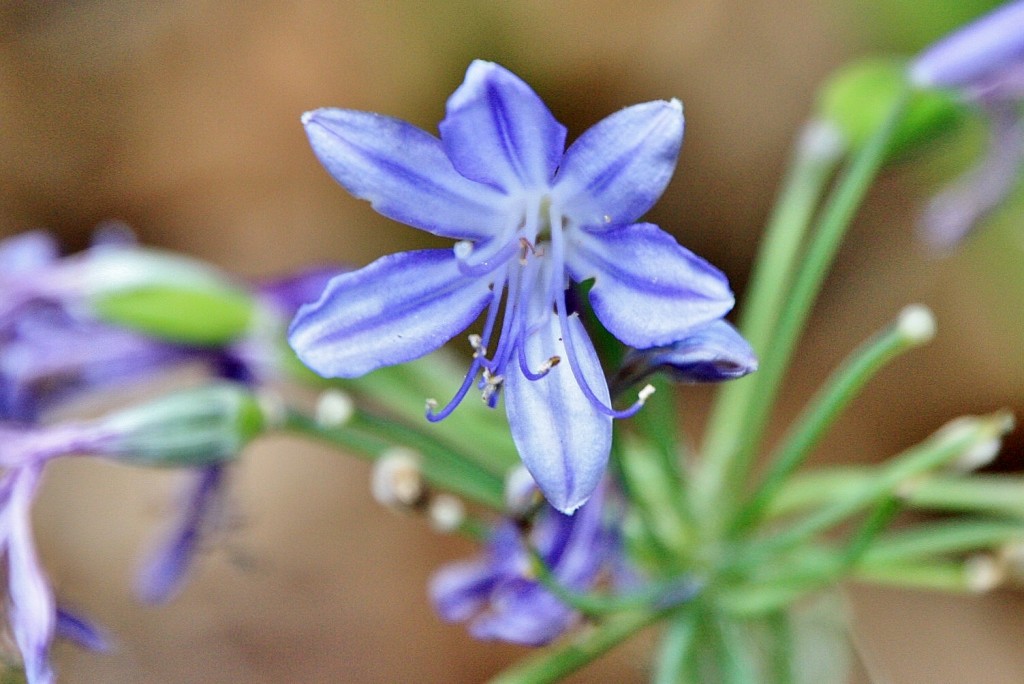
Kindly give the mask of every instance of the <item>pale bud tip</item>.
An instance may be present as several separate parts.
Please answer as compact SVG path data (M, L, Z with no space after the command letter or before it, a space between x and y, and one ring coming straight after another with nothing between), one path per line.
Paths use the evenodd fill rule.
M909 342L915 344L925 344L934 338L936 331L936 323L934 315L928 307L918 304L906 306L900 313L897 320L897 328L900 334Z
M845 150L844 137L839 127L834 122L824 119L814 119L804 125L797 143L800 155L812 159L824 161L832 161L838 159Z
M975 444L968 449L951 464L951 470L962 473L969 473L984 467L991 463L1000 451L1002 440L997 437Z
M374 464L371 476L371 493L374 499L383 506L394 508L411 508L421 502L425 492L425 488L420 465L420 455L413 450L403 447L395 447L383 453Z
M508 472L505 483L505 498L506 510L512 517L519 518L526 516L534 507L540 495L540 490L532 476L524 466L520 465Z
M334 427L339 427L347 423L355 413L355 406L351 397L346 393L336 389L325 390L319 397L316 405L315 420L320 426L329 428Z
M966 559L964 569L967 589L978 594L990 591L998 587L1005 580L1005 573L1001 564L993 557L986 555L977 555Z
M438 494L432 498L429 507L429 520L433 529L442 533L448 533L456 531L464 522L466 513L465 506L461 500L448 494Z

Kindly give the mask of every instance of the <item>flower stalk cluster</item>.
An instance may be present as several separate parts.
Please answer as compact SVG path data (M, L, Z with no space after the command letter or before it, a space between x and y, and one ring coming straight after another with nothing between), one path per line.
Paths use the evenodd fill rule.
M885 76L867 116L848 116L847 84L860 94L879 74L871 70L830 89L798 140L735 327L725 319L735 303L725 275L643 218L666 189L677 164L685 129L679 100L650 101L614 112L566 147L567 132L527 83L497 64L476 60L450 98L437 136L388 116L345 109L317 109L301 117L314 154L345 190L394 220L454 241L450 247L386 255L361 269L315 269L266 284L245 283L194 259L140 247L116 231L82 254L61 258L49 237L34 232L0 243L0 549L7 566L6 614L29 684L55 681L49 653L56 635L101 649L104 632L58 605L35 552L29 512L49 460L90 454L133 466L183 469L191 479L178 516L143 569L137 589L146 601L164 602L183 589L187 566L223 521L229 468L254 438L278 429L374 462L369 491L385 508L428 517L434 530L480 542L480 555L440 568L429 585L429 596L443 621L464 624L473 637L545 648L496 676L506 684L553 681L577 670L644 628L661 626L653 679L660 683L807 681L808 630L827 640L838 682L847 638L834 594L845 580L975 594L1023 578L1024 479L976 473L995 457L1014 420L1006 411L956 419L877 466L804 468L839 416L892 360L932 340L937 324L926 306L910 305L838 365L775 445L765 445L765 431L830 265L873 182L894 154L933 134L941 111L922 89L955 89L966 101L1019 122L1023 3L1014 2ZM49 410L76 398L198 363L211 382L87 420L52 422ZM940 241L951 244L1002 196L1021 156L1008 147L1013 164L991 162L1000 187L976 188ZM683 436L677 400L692 383L722 383L703 435ZM286 400L269 388L282 380L306 387L318 401ZM437 350L470 327L464 358Z

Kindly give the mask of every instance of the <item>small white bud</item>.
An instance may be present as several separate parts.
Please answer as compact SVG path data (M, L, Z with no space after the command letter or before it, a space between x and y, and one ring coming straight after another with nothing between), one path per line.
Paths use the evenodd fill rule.
M343 426L351 419L355 411L355 406L351 397L346 393L337 389L330 389L321 393L316 404L315 420L320 426L328 428Z
M984 467L993 461L1001 449L1002 440L998 438L991 439L974 445L949 464L950 470L960 473L969 473Z
M403 447L396 447L388 450L378 458L374 465L371 477L371 493L375 500L382 505L391 508L412 508L422 501L425 488L420 463L421 457L416 451Z
M505 483L505 502L508 513L513 517L519 518L528 514L536 504L540 495L540 491L531 474L522 464L508 472Z
M999 586L1005 580L1005 572L1001 564L994 558L988 555L977 555L966 559L964 568L966 583L968 590L978 593L984 593L992 590Z
M897 328L900 334L909 342L916 345L927 343L934 338L936 331L936 323L934 315L928 307L918 304L905 307L900 313L897 320Z
M843 134L836 124L828 120L813 120L804 125L797 143L800 155L826 162L832 161L840 157L844 152L846 147Z
M465 506L461 500L453 496L445 494L439 494L432 497L429 506L429 519L432 527L436 532L449 533L458 529L465 519Z
M474 249L473 243L467 240L463 240L455 243L453 250L455 257L460 260L466 260L472 253Z

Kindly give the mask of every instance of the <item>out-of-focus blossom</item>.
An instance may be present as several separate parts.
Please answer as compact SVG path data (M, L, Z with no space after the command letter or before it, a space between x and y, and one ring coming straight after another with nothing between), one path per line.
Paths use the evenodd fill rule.
M618 339L637 348L667 344L730 310L734 301L724 275L652 224L633 223L656 203L673 173L683 136L683 112L677 99L630 106L602 120L565 149L566 132L529 85L497 64L475 60L448 103L439 138L404 122L374 113L322 108L302 117L314 151L330 173L356 197L369 200L377 211L403 223L458 241L454 248L398 253L332 280L318 303L301 308L290 330L290 341L302 360L325 377L355 377L380 367L412 360L438 348L487 311L482 334L470 336L475 358L457 395L442 409L429 408L427 417L438 421L449 414L476 382L491 407L504 387L510 429L522 459L553 507L569 514L585 502L602 477L610 450L612 417L631 415L643 400L624 412L613 409L604 375L586 331L565 302L569 283L595 279L589 297L597 316Z
M7 562L7 615L22 657L30 684L54 681L48 651L55 633L66 634L89 647L100 647L106 642L102 635L83 620L57 608L53 594L36 554L30 523L31 506L46 463L55 458L81 454L101 455L132 465L179 467L183 465L222 467L263 427L263 415L255 399L243 387L224 384L188 390L107 415L94 421L45 427L27 427L0 424L0 552ZM193 500L194 520L204 519L209 503L204 498ZM173 555L178 565L192 553L187 539ZM171 580L164 580L162 587L172 587ZM163 571L165 579L173 573Z
M441 618L451 622L467 622L470 633L477 639L498 640L533 646L543 645L570 629L579 619L578 612L558 598L533 577L529 552L523 535L549 567L554 578L569 590L579 592L590 590L605 570L615 563L615 557L620 551L618 535L605 509L605 486L600 486L574 516L567 516L547 505L538 513L530 530L525 533L515 521L505 520L493 530L483 557L475 560L452 564L440 570L431 581L430 595Z
M910 65L910 80L919 87L954 89L985 113L990 123L988 151L980 164L931 200L923 215L921 225L924 238L935 249L948 249L957 245L979 222L1000 205L1016 184L1024 159L1024 118L1021 113L1021 103L1024 98L1024 0L1018 0L1007 4L941 40L920 54Z
M752 348L733 326L723 320L717 320L693 331L685 337L667 346L632 351L625 359L622 367L612 383L613 389L625 388L657 372L663 372L677 382L692 383L719 382L739 378L755 371L758 366L758 360Z

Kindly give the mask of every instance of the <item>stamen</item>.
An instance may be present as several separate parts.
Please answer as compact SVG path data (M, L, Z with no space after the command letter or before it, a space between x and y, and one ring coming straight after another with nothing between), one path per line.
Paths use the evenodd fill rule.
M569 323L564 289L556 293L555 279L552 279L552 289L563 341L568 358L569 366L581 390L589 402L599 411L614 418L622 419L631 417L642 407L653 390L650 386L643 388L636 402L627 409L620 411L606 404L598 398L584 376L579 364ZM556 207L552 204L550 220L552 227L551 241L552 249L553 273L564 273L564 240L563 231L555 226L562 227Z
M528 380L535 381L540 379L547 375L551 369L558 365L562 361L560 357L556 355L551 357L541 365L536 372L531 371L526 358L524 344L520 343L518 353L518 359L521 371ZM526 339L524 335L523 339Z

